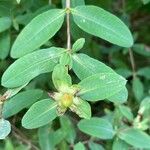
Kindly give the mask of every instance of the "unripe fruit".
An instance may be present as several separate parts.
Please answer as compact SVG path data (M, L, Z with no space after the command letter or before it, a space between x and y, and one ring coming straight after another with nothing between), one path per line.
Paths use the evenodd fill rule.
M66 108L71 106L73 102L73 98L74 98L72 94L66 93L64 94L63 94L60 101L61 101L61 105Z

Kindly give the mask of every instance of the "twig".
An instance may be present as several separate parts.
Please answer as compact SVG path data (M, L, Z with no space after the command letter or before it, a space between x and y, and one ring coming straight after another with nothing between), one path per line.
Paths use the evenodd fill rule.
M71 40L70 27L70 0L66 0L66 4L67 14L66 18L67 26L67 49L70 50L71 50Z
M135 62L132 50L133 49L129 48L129 53L131 65L133 73L133 78L136 78L136 71Z
M3 118L2 113L3 106L5 101L7 100L8 96L6 93L8 92L5 92L4 95L0 96L0 119Z
M21 141L25 144L29 146L31 149L32 150L41 150L31 142L20 130L13 125L12 126L12 132L13 134L16 138L17 139L20 141Z

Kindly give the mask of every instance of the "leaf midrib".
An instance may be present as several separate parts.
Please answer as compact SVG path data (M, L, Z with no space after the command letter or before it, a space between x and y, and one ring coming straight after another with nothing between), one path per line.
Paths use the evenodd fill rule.
M112 133L113 136L114 132L112 129L103 127L98 125L87 125L86 128L87 126L89 130L90 126L92 130L94 128L95 129L99 129L97 130L101 129L105 129L103 130L110 132L108 133Z
M73 12L73 14L74 14L80 17L82 17L92 22L94 22L95 24L100 25L102 27L106 29L109 31L110 30L112 33L114 33L116 36L122 37L125 40L128 41L128 39L127 38L124 38L124 36L121 35L121 34L119 34L113 30L112 29L105 26L106 25L100 24L99 23L95 21L95 19L93 20L93 18L89 18L79 13L79 11L77 11L77 10L73 9L72 13ZM75 13L74 13L75 12ZM78 13L77 13L78 12Z
M53 107L49 107L51 108L46 110L44 112L37 116L33 118L31 122L36 122L34 121L38 119L36 118L40 118L45 114L46 114L50 111L56 107L57 107L57 103L55 102L51 105L49 105ZM26 123L26 127L27 126L30 124L28 120L28 123Z
M83 91L82 88L80 93L79 91L79 95L82 95L90 91L90 92L100 88L104 88L108 86L109 85L111 85L109 84L102 86L97 86L93 88L89 89L87 89L87 90L83 88ZM119 82L120 83L124 84L123 83L121 80L117 81L119 80L111 82L111 84L113 83L118 83L119 87L120 86ZM112 73L106 73L109 74L114 74ZM81 82L82 84L82 81ZM80 83L79 82L79 84L80 84ZM82 85L81 84L81 86L82 86Z
M43 63L49 60L54 59L60 56L63 52L59 53L56 57L51 58L53 57L49 58L43 60L45 61L42 61L38 62L40 61L37 62L33 65L27 68L20 72L21 73L16 74L16 76L12 76L12 78L8 79L10 80L5 81L5 85L6 84L15 78L16 78L21 75L21 74L25 72L29 69L30 69L35 66L41 63ZM25 74L24 73L24 75L25 75ZM4 81L3 80L3 82L4 82Z
M128 135L129 138L134 140L135 142L134 138L135 140L135 136L131 136L130 134L125 133L126 138ZM142 139L136 138L136 141L138 141L138 143L141 143L141 140ZM142 147L143 148L150 148L150 146L148 147ZM120 137L121 139L126 140L124 139ZM142 143L144 141L146 140L143 140ZM120 135L121 135L121 134L120 133ZM122 133L122 135L123 135L123 134ZM129 142L128 141L128 143L129 143ZM145 143L146 142L144 142L144 143ZM140 147L140 148L141 148L141 147Z
M21 45L16 47L18 47L18 49L22 48L22 45L26 45L26 43L30 42L30 41L34 38L42 31L46 28L48 27L46 26L48 26L56 20L62 16L63 16L65 11L63 9L62 12L59 14L61 15L59 15L55 18L53 19L55 20L53 20L46 25L42 27L44 28L42 28L33 36L32 37L32 38L28 38L28 40L21 43L23 44ZM24 46L26 47L28 46Z

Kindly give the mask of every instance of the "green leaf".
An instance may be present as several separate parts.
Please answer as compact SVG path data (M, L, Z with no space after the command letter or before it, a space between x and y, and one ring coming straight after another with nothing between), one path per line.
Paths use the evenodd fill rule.
M142 114L146 111L148 111L150 115L150 97L145 97L142 101L140 105L139 112L138 110L139 114Z
M38 133L39 143L41 150L54 150L54 144L52 139L51 141L51 134L53 134L52 130L51 129L49 124L45 126L39 128Z
M9 88L13 88L21 86L27 83L37 76L43 73L50 72L51 72L58 61L58 59L65 50L60 48L51 47L51 48L39 50L25 56L17 60L10 66L8 68L4 73L2 77L2 85L5 87Z
M75 140L76 136L76 133L73 125L70 119L68 118L70 117L63 116L61 117L60 118L61 129L66 133L66 139L69 143L73 144Z
M74 150L85 150L85 147L83 143L79 142L76 144L75 143Z
M64 20L65 10L58 9L54 9L43 13L34 18L22 31L17 38L14 44L13 45L11 52L11 56L14 58L18 58L35 50L45 43L46 42L52 37L53 37L60 28L62 25Z
M42 90L34 89L35 90L30 90L22 92L18 94L12 98L8 100L4 103L3 112L3 117L6 118L7 118L14 115L15 114L19 112L23 109L31 105L37 101L42 96L43 92Z
M96 74L86 78L79 83L79 85L81 89L78 94L82 99L85 99L91 101L96 101L108 98L112 96L117 93L123 89L126 83L126 80L122 77L117 74L113 73L100 73Z
M65 139L66 134L61 128L57 130L51 135L51 139L53 139L53 144L56 145L60 143L63 139Z
M132 71L126 68L119 68L115 70L117 73L126 78L130 78L128 77L132 76Z
M138 43L140 44L135 44L132 49L133 49L133 51L140 55L147 57L150 57L150 48L143 44Z
M68 87L72 85L72 81L70 75L69 76L67 67L64 66L60 64L59 64L55 66L53 71L52 76L53 83L55 87L58 91L62 91L60 90L63 89L64 86L68 86Z
M112 150L128 150L129 148L128 144L127 144L123 141L117 138L116 138L113 143L113 145Z
M68 66L70 70L72 67L72 59L71 55L67 52L63 54L61 55L63 56L61 56L59 61L61 65L66 66Z
M146 67L139 69L137 72L137 74L144 77L148 79L150 79L150 67Z
M51 99L46 99L39 101L33 104L24 116L22 120L22 123L23 127L27 128L28 129L38 128L39 127L47 124L53 120L57 117L56 111L57 103L55 102Z
M112 139L115 133L115 131L114 131L112 126L109 121L105 120L105 119L93 117L94 118L89 119L91 120L85 120L87 119L81 120L78 124L78 128L83 132L92 136L103 139Z
M144 92L144 88L143 84L140 79L136 77L137 78L133 79L132 87L134 95L137 101L141 101L141 100L143 97Z
M117 17L101 8L94 6L78 6L75 8L70 10L73 15L73 17L75 22L81 29L90 34L94 35L110 42L117 45L125 47L131 47L133 44L133 39L131 34L127 26L118 18Z
M21 0L16 0L17 3L20 4Z
M90 143L89 141L89 145L88 143L90 150L104 150L104 148L99 144L95 143L91 141ZM118 150L120 149L115 149Z
M97 73L114 73L116 74L112 69L103 63L84 54L74 54L73 57L73 70L80 80L82 80L88 77ZM114 95L108 98L108 100L109 100L116 103L123 103L127 100L128 94L128 92L126 88L124 87L123 89Z
M6 58L8 56L10 48L10 33L8 32L4 32L0 34L0 59L2 59L2 60Z
M2 119L0 119L0 139L5 139L11 131L11 126L9 122L9 121Z
M150 136L145 133L144 132L137 129L131 128L127 128L129 129L125 129L119 132L118 137L119 135L119 138L123 140L129 144L137 148L150 148Z
M128 98L128 91L126 87L123 88L123 89L114 95L108 98L108 100L112 102L121 104L126 102Z
M119 109L122 115L128 119L129 121L133 121L133 115L131 109L129 107L122 105L121 106L120 104Z
M114 71L109 67L103 63L97 60L92 58L87 55L83 54L74 54L73 57L73 70L79 79L82 80L88 77L97 73L114 73Z
M71 110L71 111L75 112L78 116L82 118L89 119L91 118L91 107L89 103L88 102L77 97L76 96L73 100L73 103L70 108Z
M76 52L83 48L83 47L85 43L85 39L83 38L78 39L75 43L74 43L72 48L72 52Z
M148 4L150 1L150 0L142 0L143 4Z
M0 32L2 32L10 28L11 24L11 19L8 17L0 17Z
M6 139L5 142L5 150L14 150L14 147L12 141L8 139Z

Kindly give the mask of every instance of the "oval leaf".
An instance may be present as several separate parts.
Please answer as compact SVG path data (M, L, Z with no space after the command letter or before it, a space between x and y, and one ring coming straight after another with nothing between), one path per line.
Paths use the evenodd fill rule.
M142 100L144 93L144 88L143 84L140 79L136 77L136 78L133 79L132 88L134 95L137 101L140 102Z
M68 73L68 69L64 66L60 64L59 64L55 66L53 71L52 76L53 83L55 87L58 91L61 91L61 88L62 90L64 86L71 86L72 85L72 81L70 75Z
M34 89L35 90L30 90L22 92L18 94L12 98L8 100L4 103L3 112L3 117L6 118L7 118L17 113L23 109L31 105L38 100L42 96L43 92L42 90Z
M76 144L75 143L74 150L85 150L85 147L83 143L79 142Z
M45 99L43 100L42 100L38 102L37 102L31 106L31 107L24 116L22 120L22 123L23 127L27 128L28 129L38 128L39 127L47 124L51 121L55 119L57 116L56 111L57 103L50 99Z
M116 138L113 143L112 150L128 150L129 149L129 145L123 141L117 138Z
M86 32L99 37L112 43L120 46L127 47L131 47L133 44L133 39L131 34L127 26L118 18L117 17L101 8L94 6L79 6L71 10L75 23L83 30Z
M94 118L89 119L91 120L85 120L85 119L80 121L78 124L79 129L83 132L92 136L103 139L112 139L115 133L111 124L106 120L99 118L94 117Z
M89 141L89 145L88 143L90 150L106 150L99 144L95 143L91 141L90 143Z
M70 108L71 110L71 111L75 112L78 116L82 118L89 119L91 118L91 107L89 103L88 102L77 97L76 96L73 100L73 103Z
M123 89L114 95L108 98L109 101L116 103L121 103L119 104L124 103L127 101L128 97L128 91L126 87L123 88Z
M52 71L54 67L57 63L58 59L60 56L64 51L64 49L57 48L53 47L49 48L40 50L27 55L15 61L4 73L2 77L2 85L5 87L9 88L13 88L21 86L27 83L34 78L39 75L43 73L50 72Z
M73 70L80 80L86 79L85 78L95 74L98 73L115 73L112 69L103 63L97 60L92 58L87 55L83 54L77 54L73 55ZM109 100L115 103L123 103L127 100L128 96L128 92L125 86L124 86L122 90L108 98L108 100Z
M2 119L0 119L0 139L5 139L7 137L11 130L11 126L9 122L9 121Z
M0 34L0 59L2 59L2 60L6 58L8 56L10 48L10 33L8 32L4 32Z
M73 70L80 80L82 80L88 77L97 73L114 73L114 71L109 67L103 63L97 60L92 58L87 55L83 54L74 54L73 57Z
M76 52L83 48L83 47L85 43L85 39L83 38L78 39L73 45L72 48L73 53L74 52Z
M52 37L53 37L60 28L61 27L64 20L65 10L58 9L54 9L43 13L34 18L22 31L17 38L14 44L13 45L11 52L11 56L14 58L18 58L24 55L29 53L38 48L46 42Z
M2 32L8 29L9 27L10 29L11 23L11 19L8 17L0 17L0 32Z
M118 133L119 138L123 140L129 144L137 148L150 148L150 136L143 132L137 129L129 128L130 129L126 129L122 131L120 131L119 135Z
M148 79L149 81L150 79L150 67L145 67L140 69L139 69L137 73L139 76L142 76Z
M122 90L122 89L125 85L126 84L126 80L122 77L117 74L113 73L99 73L97 74L96 74L86 78L79 83L79 85L81 89L78 94L82 99L85 99L91 101L95 101L104 99L108 98Z
M39 141L38 141L40 146L40 150L53 150L54 148L54 143L52 138L50 137L53 135L53 131L51 131L51 125L47 124L49 125L44 126L40 128L39 127L38 134Z
M124 105L120 105L119 108L120 111L122 115L130 121L134 121L133 120L134 117L130 108Z
M146 57L150 57L150 48L147 46L143 44L137 43L139 44L135 44L133 47L133 51L138 54Z
M60 117L60 119L61 129L65 132L66 136L66 140L70 143L73 144L76 138L76 132L74 127L73 124L69 118L70 117L64 116Z

